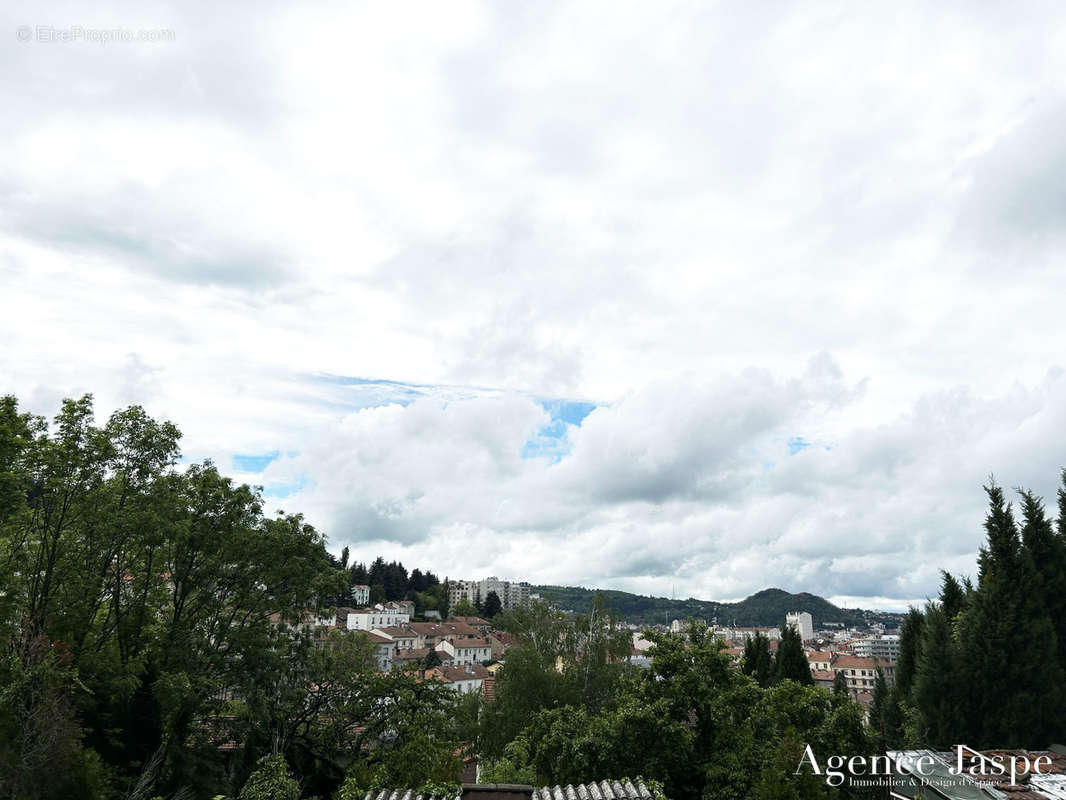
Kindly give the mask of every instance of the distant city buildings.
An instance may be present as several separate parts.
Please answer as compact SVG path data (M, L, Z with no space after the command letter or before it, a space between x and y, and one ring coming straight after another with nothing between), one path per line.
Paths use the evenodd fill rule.
M735 626L731 627L717 626L713 631L716 636L727 641L742 643L748 639L754 638L760 634L772 641L779 641L781 637L781 632L779 628L771 626Z
M516 582L501 580L493 576L479 581L449 580L449 602L453 606L464 600L474 605L485 602L490 592L495 592L499 598L503 609L511 609L531 600L530 586L529 582Z

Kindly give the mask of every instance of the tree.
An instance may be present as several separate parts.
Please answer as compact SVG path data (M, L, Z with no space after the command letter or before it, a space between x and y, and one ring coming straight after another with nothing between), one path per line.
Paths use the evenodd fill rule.
M1025 556L1029 562L1028 568L1037 576L1031 591L1038 596L1054 625L1059 663L1066 668L1066 537L1055 531L1051 521L1047 518L1042 500L1031 492L1019 490L1022 502L1023 523L1020 532Z
M483 616L487 619L493 619L502 609L502 605L498 594L494 591L490 591L487 595L482 610Z
M965 593L960 583L947 571L941 569L942 581L942 586L940 594L940 604L949 621L953 623L963 609L966 599Z
M981 688L966 705L966 723L956 738L976 747L1011 747L1038 748L1066 733L1063 729L1063 669L1058 659L1055 629L1037 587L1040 583L1031 558L1023 547L1010 505L997 485L986 486L990 506L985 524L987 543L979 553L978 583L958 625L960 675L955 676L962 684Z
M918 739L924 744L935 747L950 747L955 741L969 741L958 737L963 735L963 706L959 681L960 676L958 647L953 638L950 623L942 608L933 602L926 605L922 625L918 662L912 690L918 714Z
M442 662L439 653L435 649L431 649L422 661L422 666L423 670L429 670L440 665Z
M802 642L798 633L792 626L784 625L781 629L781 637L774 661L774 681L792 680L805 685L813 686L814 681L807 658L802 647Z
M478 616L478 611L469 601L464 598L459 601L451 610L452 616Z
M900 632L900 652L898 658L896 672L896 684L902 698L909 698L917 670L922 639L922 628L924 619L921 611L911 606L903 621Z
M880 751L895 749L901 746L903 738L902 721L896 694L893 689L889 688L882 669L878 667L876 671L873 698L869 715L870 728L878 738Z
M765 687L769 684L773 675L774 666L769 644L769 639L758 631L755 636L745 640L745 650L741 665L743 673L753 678L760 686Z
M284 759L279 755L268 755L258 760L255 771L248 778L239 795L239 800L300 800L300 785L292 775Z
M835 697L848 697L849 695L846 678L843 670L835 672L832 691Z

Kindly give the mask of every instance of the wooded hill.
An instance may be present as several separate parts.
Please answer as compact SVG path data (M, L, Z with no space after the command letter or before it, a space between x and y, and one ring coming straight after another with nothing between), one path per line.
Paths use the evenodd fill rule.
M739 602L720 602L690 598L682 600L645 596L614 590L602 590L548 585L536 586L531 589L561 609L587 613L594 596L599 593L614 612L627 622L651 624L667 624L674 619L698 618L710 622L715 619L721 624L781 626L788 611L805 611L811 614L816 627L828 622L839 622L849 626L860 626L878 620L891 627L901 622L902 614L841 608L820 597L806 592L793 594L778 588L764 589Z

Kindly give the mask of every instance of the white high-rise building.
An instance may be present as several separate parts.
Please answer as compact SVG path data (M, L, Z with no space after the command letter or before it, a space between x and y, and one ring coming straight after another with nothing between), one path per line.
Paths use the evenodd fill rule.
M471 603L479 602L484 603L490 592L495 592L500 600L502 608L507 609L513 608L526 602L530 599L530 583L505 581L493 576L479 581L449 580L449 588L450 604L453 606L463 599Z
M812 615L807 612L788 612L786 615L786 625L794 628L800 636L803 641L809 641L814 639L813 620Z

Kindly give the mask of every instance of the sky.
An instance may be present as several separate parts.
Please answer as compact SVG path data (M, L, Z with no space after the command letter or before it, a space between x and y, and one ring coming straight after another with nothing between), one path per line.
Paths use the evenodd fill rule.
M52 416L63 397L94 393L99 418L134 403L182 428L184 462L210 459L235 479L263 486L268 508L299 512L357 561L380 555L455 578L504 578L730 601L770 586L819 594L846 605L898 610L937 593L940 569L974 574L989 477L1054 498L1066 456L1066 9L1060 3L628 2L104 3L3 3L0 12L0 322L0 392L14 392L25 409Z

